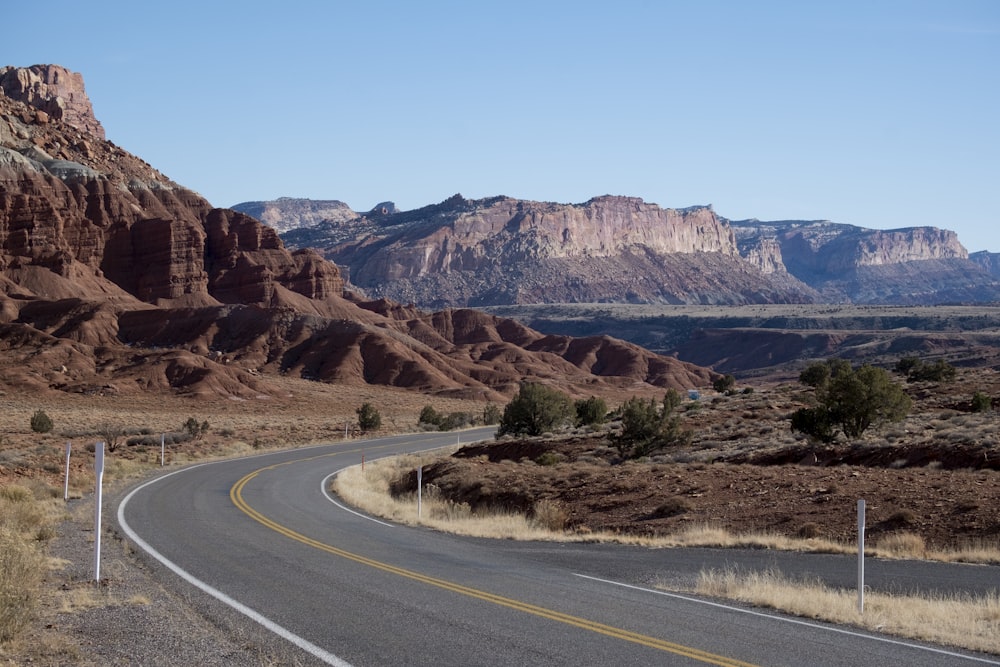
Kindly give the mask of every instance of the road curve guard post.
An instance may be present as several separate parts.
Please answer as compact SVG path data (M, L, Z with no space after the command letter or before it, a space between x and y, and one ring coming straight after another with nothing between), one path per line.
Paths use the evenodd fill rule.
M96 444L95 449L95 526L94 530L95 540L94 569L94 582L100 585L101 532L102 502L102 488L104 468L104 453L105 443L102 441Z
M863 614L864 610L864 559L865 519L865 503L864 499L859 499L857 503L858 529L858 610L859 614Z
M70 468L71 446L71 441L67 441L65 445L65 464L64 487L64 502L68 502L69 496L69 484Z

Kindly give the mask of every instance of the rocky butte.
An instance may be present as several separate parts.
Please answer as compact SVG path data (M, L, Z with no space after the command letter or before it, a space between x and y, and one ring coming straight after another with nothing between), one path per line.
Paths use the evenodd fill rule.
M44 391L120 393L171 390L196 395L257 396L273 391L267 377L277 372L325 382L392 385L437 394L503 400L527 378L557 384L566 391L582 393L625 387L695 387L710 382L711 372L606 336L579 339L544 335L514 322L467 310L426 313L384 300L363 300L346 291L339 268L310 249L289 250L271 227L244 213L218 208L104 138L78 75L55 65L0 69L0 387ZM378 213L391 216L396 211L385 205Z
M366 293L429 307L484 306L537 303L598 302L687 304L822 303L918 304L994 302L1000 300L1000 286L993 271L996 264L987 253L973 261L954 232L928 226L882 231L823 221L730 221L716 214L710 205L669 210L633 197L601 196L580 204L523 201L504 196L472 201L456 195L441 203L404 213L384 205L350 218L342 208L332 217L282 234L290 247L313 247L343 268L351 284ZM296 219L290 207L280 200L268 203L268 214L280 220Z

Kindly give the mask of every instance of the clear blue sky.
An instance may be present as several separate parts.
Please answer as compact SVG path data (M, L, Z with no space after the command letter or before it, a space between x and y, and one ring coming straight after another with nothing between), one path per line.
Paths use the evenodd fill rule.
M668 208L711 203L718 214L733 219L824 219L876 229L928 225L956 230L967 249L1000 252L1000 4L994 0L819 2L605 1L401 2L75 2L48 0L43 9L28 1L5 5L0 64L58 63L80 73L109 139L220 206L287 196L342 200L358 211L390 199L406 210L438 202L457 192L474 199L501 194L519 198L576 203L604 193L637 196Z

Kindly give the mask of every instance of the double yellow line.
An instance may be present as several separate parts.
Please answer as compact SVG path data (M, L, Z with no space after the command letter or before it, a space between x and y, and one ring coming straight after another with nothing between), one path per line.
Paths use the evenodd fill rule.
M456 593L600 634L693 659L708 664L724 667L756 667L749 663L717 655L675 643L640 634L534 605L422 574L359 555L310 538L270 519L251 507L242 497L243 488L261 473L295 462L288 462L260 468L239 480L230 490L230 497L235 506L253 519L267 527L295 541L337 556L390 573Z

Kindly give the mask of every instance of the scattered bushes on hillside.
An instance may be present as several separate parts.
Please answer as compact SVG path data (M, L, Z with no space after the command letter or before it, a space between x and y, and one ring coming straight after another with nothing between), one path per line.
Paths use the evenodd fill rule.
M358 423L362 432L376 431L380 429L381 425L381 416L379 411L370 402L364 402L356 411L358 418Z
M418 426L426 430L436 430L447 431L474 425L476 416L468 412L453 412L446 415L438 412L431 406L427 405L422 410L418 418Z
M606 421L608 413L608 408L606 403L603 399L592 396L586 399L580 399L575 402L576 422L578 426L587 426L603 424Z
M838 359L812 364L800 373L800 382L815 388L816 406L800 409L791 415L791 428L824 442L830 442L836 437L837 428L848 438L857 438L869 428L886 421L900 421L910 412L911 400L899 385L892 381L886 370L865 364L855 370L848 362Z
M955 367L942 360L938 360L929 364L925 364L917 357L903 357L896 363L895 370L905 376L908 381L941 381L948 382L954 380L957 372Z
M193 417L189 417L182 426L182 430L188 434L191 439L200 439L209 429L209 423L206 421L198 422L198 420Z
M689 444L692 438L692 432L681 427L679 417L674 413L682 400L680 395L676 390L670 389L659 403L653 399L642 399L634 397L625 402L620 410L622 426L620 433L611 436L612 442L623 458L639 458L657 450Z
M509 434L516 435L536 436L562 428L571 422L575 416L574 406L569 396L555 389L535 383L523 383L518 393L506 406L500 420L497 437Z
M32 431L36 433L47 433L51 431L54 425L52 420L43 410L39 409L32 416L30 420L30 426Z

